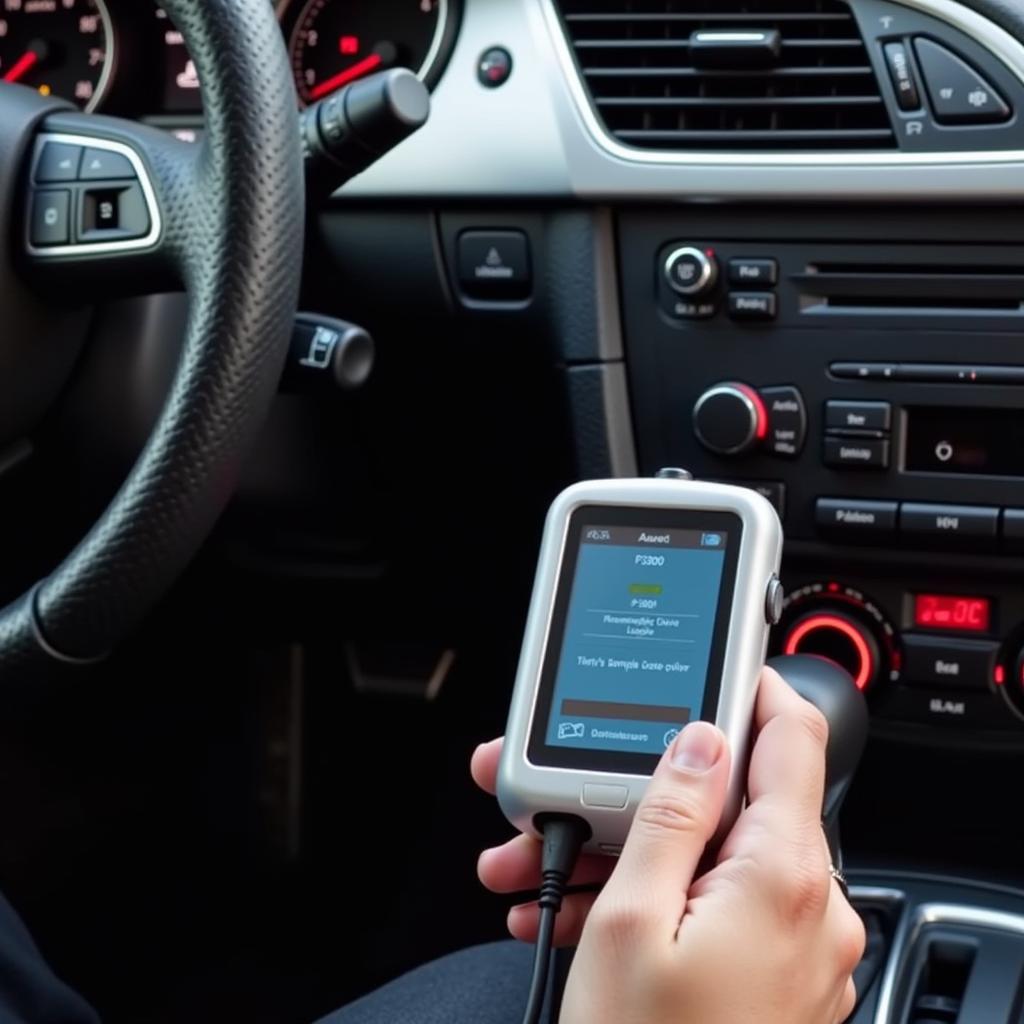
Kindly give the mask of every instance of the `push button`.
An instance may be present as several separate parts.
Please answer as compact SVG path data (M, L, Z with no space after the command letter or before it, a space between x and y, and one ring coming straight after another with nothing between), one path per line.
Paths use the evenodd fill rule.
M30 241L32 245L40 247L66 244L70 242L70 192L66 190L47 190L36 192L33 197L30 227Z
M825 425L827 429L846 430L860 430L889 431L891 426L891 404L886 402L834 401L827 401L826 407Z
M943 638L903 634L904 676L907 682L933 686L938 685L966 689L987 690L992 679L998 644L980 641L953 641Z
M920 97L906 48L902 42L889 42L884 47L884 54L890 77L900 110L913 111L920 109Z
M992 507L905 503L900 508L900 527L902 532L934 537L940 535L958 537L971 540L987 540L996 538L999 515L999 509Z
M49 142L44 145L36 167L35 178L37 182L54 182L73 181L77 177L83 149L79 146Z
M822 530L852 536L863 534L873 538L896 532L898 503L887 501L854 500L819 498L816 504L816 523Z
M530 254L526 235L521 231L465 231L458 237L457 256L459 283L464 292L472 297L497 301L522 299L529 295L531 283Z
M772 320L776 315L777 305L775 293L731 292L728 297L730 317L737 320Z
M87 148L82 159L80 176L82 180L132 179L136 176L133 165L123 154L103 149Z
M884 469L889 465L890 442L885 440L825 437L823 462L828 467L846 469L853 468Z
M775 455L790 458L796 457L802 449L806 438L807 426L806 410L801 392L795 387L789 386L761 388L760 393L767 412L769 428L766 442L769 449Z
M1004 541L1008 547L1014 550L1024 550L1024 509L1014 508L1003 509L1002 518L1002 531Z
M749 258L736 258L730 260L728 264L728 277L731 284L750 286L773 286L777 283L778 265L775 259Z
M955 53L926 38L917 38L915 48L936 119L941 124L971 124L1004 121L1010 117L1010 109L993 86Z
M625 808L628 798L628 787L615 785L599 784L585 784L582 789L581 800L584 805L597 808L620 809Z

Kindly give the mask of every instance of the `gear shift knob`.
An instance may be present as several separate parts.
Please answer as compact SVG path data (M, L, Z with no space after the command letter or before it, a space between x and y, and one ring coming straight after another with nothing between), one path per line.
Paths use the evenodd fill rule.
M812 655L777 656L768 662L799 694L818 708L829 723L829 736L826 753L826 783L822 817L834 864L840 865L838 822L839 813L860 761L866 743L868 728L868 714L865 700L847 671L831 661Z

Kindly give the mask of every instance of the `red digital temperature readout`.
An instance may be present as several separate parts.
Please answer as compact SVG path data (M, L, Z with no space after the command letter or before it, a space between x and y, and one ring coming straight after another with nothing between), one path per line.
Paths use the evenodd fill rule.
M987 632L990 624L991 602L986 598L941 594L917 594L915 598L914 622L916 626L934 629L975 632Z

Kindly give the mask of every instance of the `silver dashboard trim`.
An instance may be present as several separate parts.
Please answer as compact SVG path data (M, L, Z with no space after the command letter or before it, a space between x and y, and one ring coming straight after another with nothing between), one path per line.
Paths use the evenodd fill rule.
M897 151L876 152L840 151L821 153L767 153L757 152L731 153L696 151L649 151L623 145L606 131L594 110L552 0L537 0L541 7L561 67L580 117L594 141L615 158L641 164L683 165L706 164L718 165L849 166L890 166L894 164L928 165L937 163L1014 162L1024 159L1024 150L999 151L906 153ZM938 18L961 30L987 48L1024 83L1024 45L992 22L953 0L899 0L900 4Z
M549 0L467 0L452 56L434 91L429 124L339 191L338 198L456 198L463 200L522 197L574 197L582 200L719 203L733 200L930 202L949 201L1018 201L1024 194L1024 151L941 154L882 153L766 154L646 154L625 147L609 149L584 120L595 116L578 80L568 45ZM940 18L970 34L1024 79L1024 44L976 12L953 0L905 0L905 5ZM475 76L479 54L500 41L516 62L510 79L499 89L484 89Z
M899 983L905 969L908 956L923 927L935 924L950 924L986 928L1024 935L1024 915L961 904L934 903L919 904L910 917L900 921L882 980L873 1024L892 1024L892 1016ZM855 888L851 895L860 895Z
M152 247L160 237L162 230L162 221L158 202L147 170L142 160L134 149L122 143L97 137L67 133L42 133L37 137L32 159L33 169L44 145L49 142L61 143L115 152L127 158L133 167L142 190L150 220L150 230L144 237L132 239L78 243L65 245L36 247L31 242L31 210L25 220L25 244L29 254L42 258L65 256L86 256L142 250ZM41 183L40 190L57 189L75 184L74 182ZM33 189L29 194L29 203L34 195ZM77 211L71 210L71 217L75 216Z

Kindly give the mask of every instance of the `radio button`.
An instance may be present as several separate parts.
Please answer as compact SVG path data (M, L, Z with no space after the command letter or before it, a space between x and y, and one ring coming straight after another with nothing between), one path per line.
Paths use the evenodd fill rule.
M979 641L956 641L938 637L904 634L902 638L904 654L903 677L911 684L937 685L968 689L987 690L992 679L998 644Z
M889 431L891 427L891 404L886 402L870 402L834 400L826 402L825 425L827 429L850 430L864 430Z
M816 504L816 523L823 530L853 535L862 534L874 537L895 532L896 528L898 507L897 502L819 498Z
M628 787L624 786L601 784L585 784L582 789L581 796L581 802L586 806L598 808L621 809L626 806L629 792Z
M731 292L728 297L729 313L732 318L738 320L770 320L775 318L777 309L776 295L771 292Z
M853 468L880 469L888 468L889 462L890 443L886 440L868 440L826 437L824 444L824 464L829 467L845 469Z
M1024 550L1024 509L1008 508L1003 510L1002 517L1002 536L1008 547L1015 550Z
M994 507L904 503L900 509L900 528L902 532L934 537L941 535L983 540L994 539L997 535L999 509Z
M736 285L746 285L773 286L777 283L778 265L775 259L753 259L738 258L729 260L728 269L729 282Z
M801 393L798 388L791 386L760 388L760 394L767 412L769 428L766 444L771 453L783 457L792 458L798 456L806 440L807 424L806 407Z

